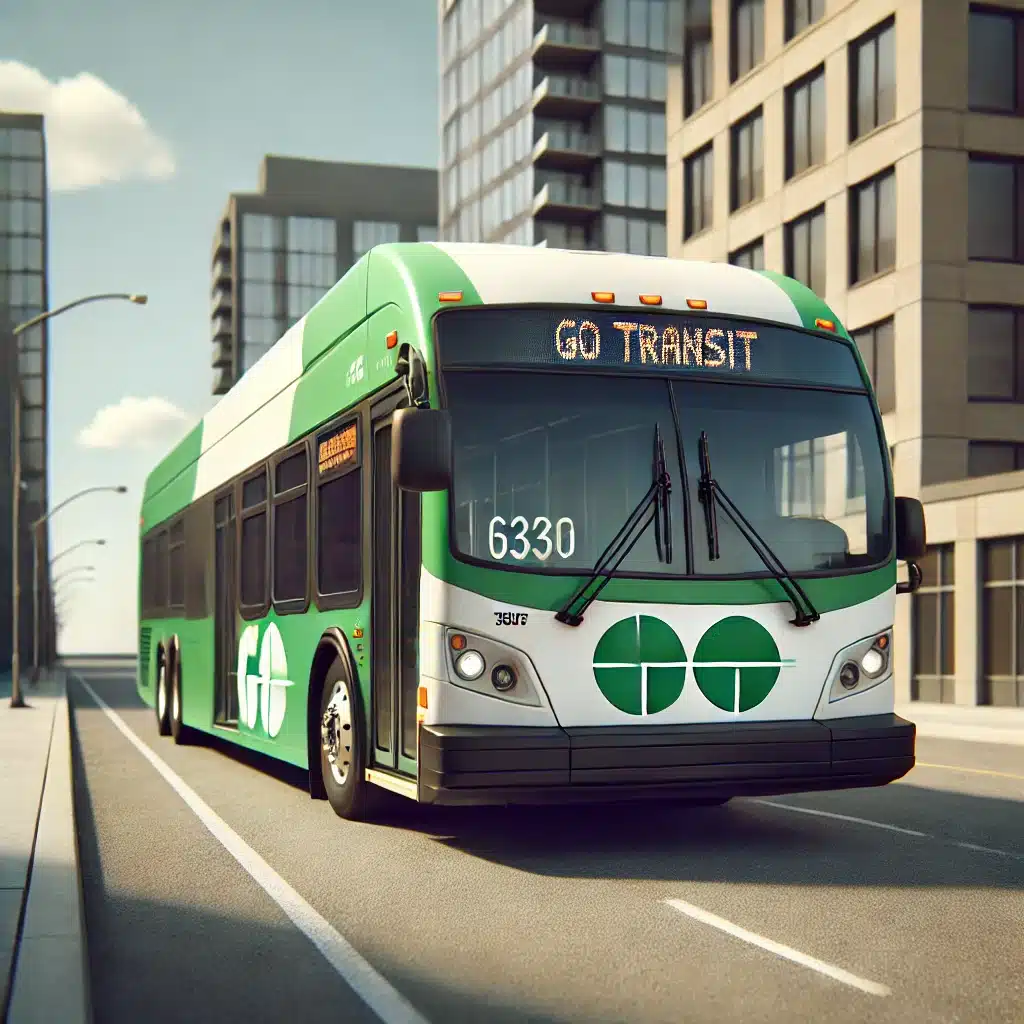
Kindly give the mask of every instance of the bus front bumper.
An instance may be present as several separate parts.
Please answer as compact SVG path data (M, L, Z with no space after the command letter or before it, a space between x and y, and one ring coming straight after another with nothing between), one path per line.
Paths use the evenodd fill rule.
M660 798L695 800L885 785L907 774L915 764L916 726L892 713L835 720L692 725L574 728L420 725L419 800L425 803L456 805L562 803Z

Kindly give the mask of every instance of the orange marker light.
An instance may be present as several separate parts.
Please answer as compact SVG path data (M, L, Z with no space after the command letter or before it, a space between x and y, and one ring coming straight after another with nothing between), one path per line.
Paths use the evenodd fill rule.
M707 310L707 301L702 299L686 299L687 305L690 309L701 310Z
M386 345L388 349L392 349L398 345L398 335L397 331L391 331L386 336Z
M438 302L460 302L463 298L463 291L445 291L438 293Z
M420 686L417 692L417 699L418 707L425 709L428 708L428 695L426 687Z
M641 304L648 305L658 306L662 304L662 296L658 295L653 295L641 294L639 297Z
M614 303L615 299L615 295L613 292L595 291L592 294L592 298L595 302L604 303Z
M888 635L884 634L882 636L878 637L876 641L876 645L879 649L884 650L888 647L889 643Z
M835 332L835 323L831 320L820 318L815 319L815 326L820 329Z
M463 650L467 645L466 637L460 634L453 634L450 639L450 645L453 650Z

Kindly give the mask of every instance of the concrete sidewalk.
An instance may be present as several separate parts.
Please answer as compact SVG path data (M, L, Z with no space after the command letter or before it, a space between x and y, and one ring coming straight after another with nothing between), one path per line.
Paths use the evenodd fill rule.
M895 706L896 714L916 724L918 735L924 737L954 739L966 741L1024 746L1024 708L921 703L915 702Z
M9 708L10 676L0 680L0 996L0 1018L14 1024L53 1022L84 1024L91 1020L78 847L73 802L70 720L63 669L55 677L22 687L28 709Z

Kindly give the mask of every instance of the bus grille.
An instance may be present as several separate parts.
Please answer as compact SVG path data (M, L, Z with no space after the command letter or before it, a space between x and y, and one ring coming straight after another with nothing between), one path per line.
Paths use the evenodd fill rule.
M149 667L151 640L151 628L147 626L141 629L138 649L139 653L139 664L138 669L139 679L142 685L148 687L149 683Z

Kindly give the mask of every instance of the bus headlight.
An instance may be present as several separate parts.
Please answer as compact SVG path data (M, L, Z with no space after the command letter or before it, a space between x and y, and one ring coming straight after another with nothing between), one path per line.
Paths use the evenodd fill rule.
M457 674L466 681L473 681L477 679L484 673L485 663L483 656L477 651L470 649L461 652L455 660L454 666Z
M863 672L870 677L874 678L885 668L886 660L882 653L873 646L861 659L860 667Z
M863 692L891 677L891 655L892 633L891 629L865 638L839 652L834 662L830 681L829 698L831 702Z

